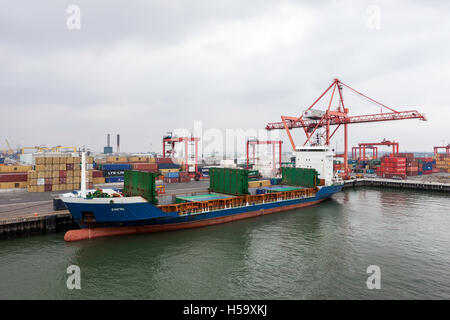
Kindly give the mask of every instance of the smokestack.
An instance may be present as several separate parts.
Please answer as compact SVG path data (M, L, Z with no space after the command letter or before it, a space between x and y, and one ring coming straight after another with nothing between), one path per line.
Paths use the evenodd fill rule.
M120 153L120 134L117 134L117 153Z
M110 147L110 134L107 134L107 147Z

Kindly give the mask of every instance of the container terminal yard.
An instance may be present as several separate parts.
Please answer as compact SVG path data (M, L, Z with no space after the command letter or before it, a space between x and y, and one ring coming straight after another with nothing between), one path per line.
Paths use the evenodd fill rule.
M11 149L3 152L0 169L0 235L4 237L46 232L53 232L76 228L69 213L59 198L59 194L74 189L80 189L80 171L73 166L79 162L79 154L73 149L64 152L54 148L38 149L33 153L15 152ZM384 141L376 143L361 143L353 149L352 157L347 162L347 169L342 159L336 158L333 162L333 173L344 178L344 188L356 188L365 186L383 188L394 188L438 192L450 192L450 145L430 147L433 155L416 157L413 153L399 153L399 142ZM156 187L160 204L174 202L175 196L182 194L189 196L208 193L209 186L208 171L215 165L201 165L197 159L191 163L189 158L156 157L106 153L88 157L88 167L87 182L91 187L99 189L112 187L123 188L124 171L131 169L152 172L158 175ZM265 187L277 184L280 166L293 166L288 162L272 161L254 166L256 155L247 151L246 160L238 166L252 169L253 175L248 187ZM391 152L379 157L377 148L382 145L394 147ZM234 160L230 161L217 159L217 166L238 167ZM164 136L163 145L176 139ZM370 148L374 151L370 155L365 151ZM276 151L276 155L281 161L281 153ZM105 151L111 150L112 146L106 146ZM251 141L248 146L259 142ZM175 141L185 141L179 137Z
M53 232L62 229L76 228L66 207L59 195L84 187L99 190L111 188L123 189L125 173L132 170L154 174L157 204L168 205L181 201L180 195L187 197L199 197L202 201L211 200L212 183L209 179L209 171L216 167L244 169L248 172L248 188L262 188L275 187L280 184L283 177L284 168L297 167L302 160L282 151L283 141L262 141L253 138L246 141L246 155L244 161L237 159L214 159L212 163L207 163L199 157L199 137L190 136L179 137L170 133L162 138L162 154L128 154L120 152L120 135L117 135L117 144L114 154L109 133L103 153L87 153L84 174L80 166L82 150L76 147L46 147L38 146L13 149L6 139L7 149L1 152L0 165L0 236L40 232ZM420 155L410 152L401 152L400 142L384 139L374 142L363 141L352 147L350 156L347 125L357 123L382 122L415 119L426 121L426 117L417 110L399 111L378 102L335 78L330 86L298 117L281 116L281 121L266 124L266 130L285 130L294 154L304 149L306 145L315 146L330 146L332 137L342 125L344 132L344 151L341 155L333 153L332 169L329 174L344 181L344 188L365 186L443 192L450 192L450 145L431 146ZM343 88L378 105L383 112L377 114L349 115L350 110L344 105ZM290 131L295 128L301 128L307 137L302 146L296 144ZM255 151L258 145L271 146L271 157L267 159L260 158ZM184 146L184 157L179 157L175 150L176 145ZM325 111L317 108L323 98L328 106ZM325 182L326 169L318 176ZM382 148L392 148L391 152L382 152ZM257 189L256 193L266 193L265 189ZM312 168L307 165L303 168Z

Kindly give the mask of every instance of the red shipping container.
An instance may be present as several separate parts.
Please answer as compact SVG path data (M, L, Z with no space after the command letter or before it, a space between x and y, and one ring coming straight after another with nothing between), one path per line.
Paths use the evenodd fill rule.
M50 184L45 184L44 189L45 192L52 191L52 185Z
M93 170L93 177L103 177L103 171L99 170Z
M27 178L28 174L26 173L8 173L4 174L0 174L0 182L22 182L27 181Z
M132 163L132 168L135 170L147 171L154 170L158 170L158 165L155 163Z
M53 180L51 179L53 178L45 178L45 185L52 185Z
M166 183L177 183L179 182L179 178L166 178L165 176L164 181Z
M171 158L156 158L156 163L175 163L173 159Z
M69 170L73 170L74 168L74 164L66 164L66 169Z
M63 170L60 170L59 173L59 177L62 178L66 178L67 174L67 171Z
M66 184L66 177L60 177L59 179L59 183L62 184Z

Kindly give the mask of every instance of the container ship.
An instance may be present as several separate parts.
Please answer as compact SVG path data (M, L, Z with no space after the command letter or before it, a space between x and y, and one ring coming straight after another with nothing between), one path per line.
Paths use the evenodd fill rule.
M155 174L150 172L134 171L125 171L124 186L122 193L118 189L86 190L84 154L82 156L82 173L81 190L60 195L61 200L65 203L75 221L81 229L68 231L65 235L65 241L77 241L109 236L168 231L200 227L229 222L284 211L291 210L318 204L342 190L343 184L339 177L333 176L333 152L327 147L303 147L294 151L295 161L293 167L281 167L282 175L281 184L268 187L248 188L249 169L211 168L209 193L195 196L176 196L175 203L158 205L158 197L155 191Z

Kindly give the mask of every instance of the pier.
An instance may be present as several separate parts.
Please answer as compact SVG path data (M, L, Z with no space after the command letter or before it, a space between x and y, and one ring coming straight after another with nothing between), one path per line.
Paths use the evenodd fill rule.
M67 210L60 212L53 212L45 214L39 214L36 216L28 216L4 218L0 219L0 238L5 238L23 235L52 233L65 230L73 229L78 227L74 222L70 214Z
M344 188L368 187L391 188L396 188L412 190L431 191L450 192L450 184L441 183L435 182L425 182L417 180L399 180L391 179L369 178L358 179L346 180L344 184Z

